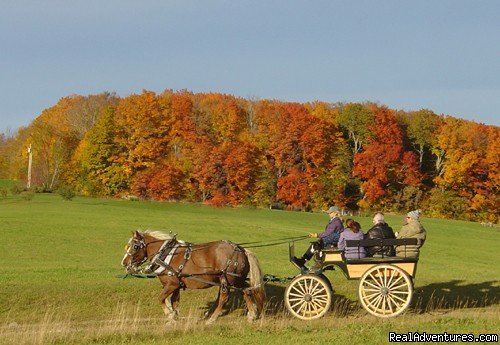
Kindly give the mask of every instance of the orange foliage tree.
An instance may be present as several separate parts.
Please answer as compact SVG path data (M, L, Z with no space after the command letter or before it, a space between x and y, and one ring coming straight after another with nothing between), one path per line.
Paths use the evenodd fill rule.
M350 207L373 207L394 210L422 207L429 215L498 221L499 199L499 128L435 114L425 109L413 112L396 111L374 104L313 102L304 104L269 100L244 99L224 94L166 90L158 95L147 90L121 99L112 94L64 97L54 106L45 110L28 127L21 129L11 138L0 137L0 161L3 177L26 178L26 149L30 143L34 146L33 183L50 189L62 183L72 184L83 193L102 195L115 195L131 192L143 197L161 200L189 200L221 205L255 204L264 205L280 202L291 208L306 209L322 209L331 204Z
M390 198L394 195L396 190L406 183L410 183L417 186L421 180L421 176L418 171L418 166L416 163L415 156L411 153L403 151L402 138L402 133L394 116L388 108L373 105L372 110L375 116L375 123L369 126L373 136L364 147L365 150L355 155L354 164L353 175L363 180L362 187L365 194L360 206L380 206L385 207L391 202Z

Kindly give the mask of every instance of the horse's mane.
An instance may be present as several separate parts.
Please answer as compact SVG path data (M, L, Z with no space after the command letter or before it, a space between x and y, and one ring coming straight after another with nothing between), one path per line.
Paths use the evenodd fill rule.
M174 237L171 233L169 234L165 233L161 231L151 230L146 230L142 232L139 232L144 236L150 236L160 240L169 240L173 238Z

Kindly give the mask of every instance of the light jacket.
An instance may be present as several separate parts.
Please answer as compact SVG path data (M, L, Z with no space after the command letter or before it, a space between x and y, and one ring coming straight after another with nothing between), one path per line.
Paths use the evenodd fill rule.
M423 245L426 239L426 231L423 227L418 220L413 220L407 224L402 227L396 239L411 238L416 238L418 241L417 245L407 245L405 250L405 246L396 246L396 256L417 257L419 256L419 250Z

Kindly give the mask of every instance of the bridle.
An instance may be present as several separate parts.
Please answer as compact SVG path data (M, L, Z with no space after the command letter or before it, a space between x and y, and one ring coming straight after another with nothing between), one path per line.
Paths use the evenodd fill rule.
M158 242L165 242L164 239L151 241L147 243L145 242L144 238L135 238L133 236L125 246L126 255L131 258L130 262L125 267L128 272L140 272L140 267L148 258L146 249L148 245ZM144 257L139 261L135 261L134 257L141 249L145 249Z
M136 261L134 257L139 251L146 248L148 244L145 243L144 239L131 238L125 247L126 254L131 258L129 263L126 267L127 271L137 271L140 266L147 260L147 254L146 252L140 262Z

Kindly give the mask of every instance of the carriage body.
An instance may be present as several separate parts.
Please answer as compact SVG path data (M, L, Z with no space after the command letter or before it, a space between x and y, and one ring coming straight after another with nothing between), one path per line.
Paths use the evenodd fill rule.
M416 273L418 257L403 257L395 256L356 258L346 258L343 252L335 248L328 248L317 252L315 258L316 264L314 269L304 270L292 280L285 292L285 304L291 315L304 320L312 320L323 316L331 308L332 292L331 283L323 272L337 268L341 270L347 279L359 279L358 296L364 309L374 316L381 317L391 317L399 315L409 307L413 293L413 283ZM416 244L417 239L385 239L381 240L363 240L347 241L347 246L352 247L385 246L390 245L403 246ZM292 259L294 255L294 244L290 242L289 249L290 262L296 266Z

